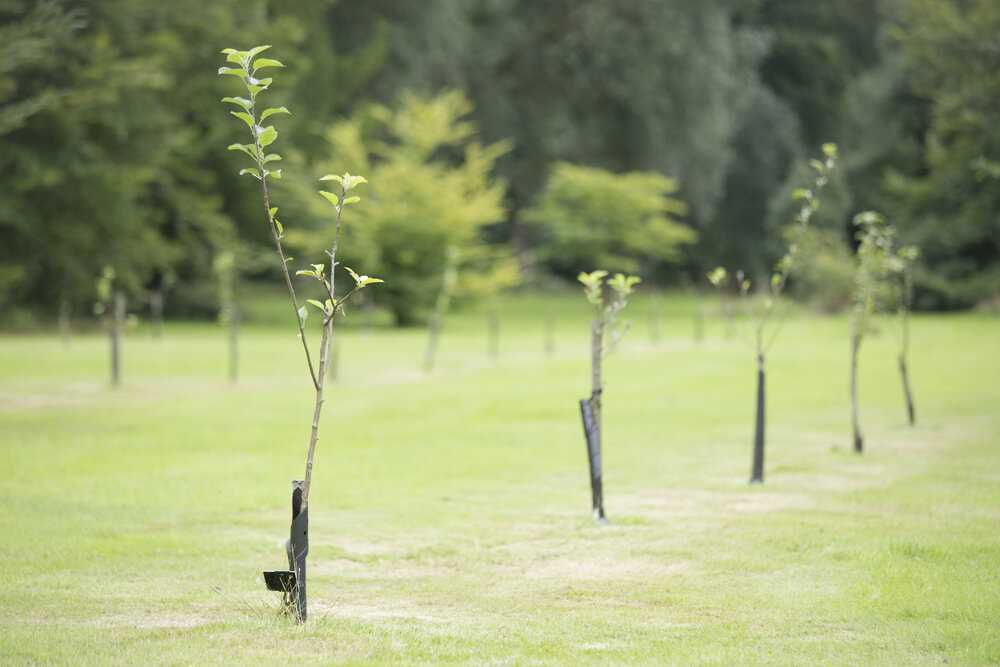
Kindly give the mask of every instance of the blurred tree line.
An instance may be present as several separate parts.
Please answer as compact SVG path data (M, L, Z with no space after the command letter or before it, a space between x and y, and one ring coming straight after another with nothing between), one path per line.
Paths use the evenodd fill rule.
M439 276L413 270L415 252L444 256L446 245L462 244L470 258L509 270L509 249L532 277L576 274L573 258L611 260L663 284L700 276L720 262L762 276L775 261L790 207L788 194L803 172L806 158L823 140L840 143L844 162L809 244L816 270L799 283L833 307L847 302L852 213L867 209L883 210L900 230L901 241L921 246L922 259L916 275L918 308L966 307L997 296L1000 280L1000 45L1000 3L990 0L849 0L819 4L778 0L426 0L422 2L318 0L0 0L0 319L23 313L50 315L68 303L78 315L89 311L102 268L112 266L122 286L141 301L151 290L171 289L167 311L179 316L215 311L212 258L242 241L252 247L266 243L267 228L245 194L255 184L238 176L224 147L235 139L219 98L228 93L215 75L221 47L268 43L288 66L272 96L294 112L285 122L285 179L276 183L283 213L304 249L327 224L311 183L324 166L373 171L373 228L350 247L385 266L401 322L418 319L429 306L418 301ZM461 113L444 126L432 109L449 95ZM467 202L443 199L445 178L468 189ZM593 223L595 216L614 216L617 196L627 224ZM250 261L250 278L277 270L265 261ZM597 235L573 230L574 210ZM648 188L662 188L663 202L649 202ZM616 180L598 172L638 172ZM608 200L585 189L607 188Z

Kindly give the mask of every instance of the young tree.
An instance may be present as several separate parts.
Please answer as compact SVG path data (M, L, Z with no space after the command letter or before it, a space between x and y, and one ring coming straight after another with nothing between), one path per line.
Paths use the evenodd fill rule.
M851 319L850 352L850 391L853 446L855 452L862 453L864 448L864 440L860 424L858 390L857 381L860 350L872 316L876 310L878 297L886 278L892 240L892 230L881 215L873 211L866 211L855 216L854 224L858 229L857 236L859 243L855 271L855 285Z
M278 208L271 205L268 180L281 178L281 171L268 168L282 157L265 151L277 140L278 133L274 126L263 124L272 116L291 113L284 106L263 108L259 97L270 88L273 79L262 75L261 70L285 67L280 61L259 56L270 47L265 45L242 51L230 48L223 50L227 63L236 66L223 66L217 71L221 75L232 75L243 83L248 97L225 97L222 101L238 108L230 113L247 126L251 139L250 143L229 145L229 150L241 152L250 159L253 166L240 170L240 175L249 175L259 182L265 223L270 233L293 311L305 357L309 378L315 391L313 413L306 456L304 480L293 482L292 506L293 518L287 550L289 570L265 573L269 589L283 590L297 621L306 621L306 557L308 553L308 512L315 451L318 440L334 319L353 295L367 286L382 281L344 267L354 282L340 297L335 291L335 279L343 210L361 200L351 190L367 182L365 178L348 173L322 176L319 181L333 181L338 185L337 192L320 190L319 194L334 206L335 213L334 233L327 252L329 263L312 264L311 268L297 271L296 276L313 279L323 295L318 299L306 299L306 305L300 305L288 266L293 258L286 257L283 246L284 228L277 216ZM320 342L318 368L314 363L305 329L308 313L307 305L317 308L322 318L322 334Z
M598 270L588 273L579 273L578 280L583 284L586 297L592 308L591 335L591 396L580 400L580 407L588 453L592 495L592 509L595 520L602 523L606 521L603 498L601 450L602 444L603 360L614 348L625 332L618 317L641 278L618 273L607 281L608 271Z
M757 299L751 312L753 329L751 344L755 353L757 365L757 391L754 444L751 483L762 483L764 479L766 357L780 330L784 318L776 316L777 307L786 287L791 272L796 268L799 257L800 246L798 240L807 231L811 219L820 206L819 194L826 185L835 166L838 155L836 144L828 143L823 145L823 159L809 162L816 174L812 189L800 188L793 193L793 198L800 203L791 232L791 240L787 252L778 263L776 270L772 275L762 299ZM707 275L709 280L716 288L724 288L729 274L725 268L719 267ZM749 301L751 282L739 272L737 286L742 301Z

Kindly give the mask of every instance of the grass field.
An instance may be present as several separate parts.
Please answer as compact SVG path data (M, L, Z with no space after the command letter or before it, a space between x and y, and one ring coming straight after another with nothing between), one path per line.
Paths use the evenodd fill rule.
M633 329L605 369L605 493L610 525L597 527L590 518L587 466L576 401L589 393L585 303L575 296L527 297L506 302L501 359L489 361L482 317L471 311L449 320L436 373L420 372L423 331L349 328L341 336L341 372L326 407L311 506L310 621L302 628L278 617L276 596L264 590L260 570L284 567L280 542L287 537L289 480L301 477L312 394L292 328L247 328L242 339L242 378L235 387L225 381L225 334L213 324L170 325L159 342L140 329L126 338L123 387L107 388L106 340L95 335L77 337L65 348L55 336L0 336L0 559L0 663L311 664L373 662L511 664L559 663L790 664L1000 664L1000 319L983 315L918 316L914 322L912 367L919 423L908 429L889 333L870 339L862 353L862 408L868 451L860 457L850 452L845 319L796 316L786 324L770 362L767 483L748 486L755 369L751 351L710 318L703 343L693 342L689 300L664 300L663 341L651 343L642 299L633 304ZM543 354L543 312L557 316L555 357Z

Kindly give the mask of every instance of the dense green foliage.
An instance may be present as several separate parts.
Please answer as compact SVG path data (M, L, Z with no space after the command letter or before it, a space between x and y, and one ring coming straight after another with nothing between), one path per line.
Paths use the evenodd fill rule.
M683 250L679 265L692 277L721 262L761 280L783 251L790 185L801 181L806 159L822 141L836 140L848 157L815 225L816 262L835 269L855 247L850 221L862 209L884 210L899 228L900 240L923 249L914 274L917 307L960 307L995 298L1000 277L1000 131L993 117L1000 104L1000 63L995 46L1000 6L991 0L908 0L795 3L782 0L637 0L622 4L591 0L456 0L286 3L275 0L176 0L0 0L0 264L0 318L33 313L53 315L65 300L77 315L87 314L102 266L112 265L134 308L141 309L148 290L167 289L167 313L213 312L218 304L210 258L238 236L260 246L269 240L247 195L254 183L235 176L214 149L228 134L212 75L217 49L228 43L273 43L289 62L286 105L307 112L287 118L283 167L297 177L277 187L285 214L299 222L302 241L328 224L303 176L347 159L327 140L332 126L350 116L364 137L386 135L373 125L406 112L409 103L455 89L471 102L462 121L478 126L483 146L510 141L510 151L486 152L487 183L507 186L478 239L490 256L548 257L543 267L571 276L589 266L567 266L546 244L546 233L525 215L562 163L616 172L654 172L675 181L697 241ZM393 290L441 278L413 273L398 251L384 252L384 241L353 239L358 255L400 263ZM831 281L802 277L805 292L833 287L820 296L828 308L846 304L849 282L842 271ZM676 265L653 254L625 257L660 282L678 280ZM391 301L400 321L418 318L426 303L402 313L408 295L397 291ZM427 194L410 185L415 217L425 217ZM424 161L452 166L461 153L451 149ZM274 266L248 266L248 279L273 278ZM383 147L366 145L363 151L378 163Z
M685 203L669 196L677 191L676 182L655 172L632 172L619 175L599 169L559 163L554 168L546 187L540 194L535 205L525 212L524 220L535 228L544 259L554 269L569 273L580 267L603 266L613 270L637 271L656 261L677 261L681 246L693 242L696 236L690 228L678 224L674 218L687 212Z

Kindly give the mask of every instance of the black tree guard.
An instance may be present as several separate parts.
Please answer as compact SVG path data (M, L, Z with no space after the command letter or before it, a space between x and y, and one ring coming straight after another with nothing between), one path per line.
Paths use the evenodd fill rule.
M765 418L765 374L763 357L759 361L757 380L757 402L753 456L751 483L763 483L764 477Z
M292 481L293 488L292 497L292 519L290 531L290 539L285 543L289 569L282 571L263 571L267 589L282 592L285 612L293 614L298 623L306 622L307 615L306 578L306 558L309 549L308 540L308 507L302 508L303 481Z
M595 394L588 399L580 399L580 408L587 448L592 495L592 507L594 518L601 523L606 521L603 503L602 470L601 463L601 436L599 426L595 419L594 410L594 401L599 399L599 395Z

